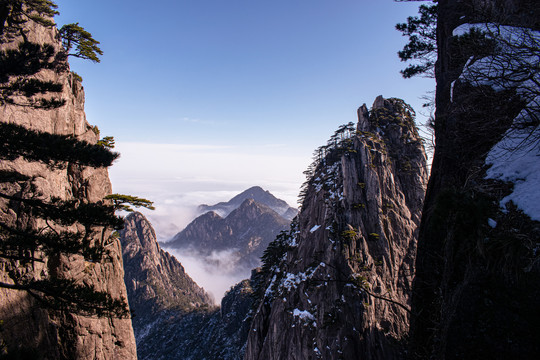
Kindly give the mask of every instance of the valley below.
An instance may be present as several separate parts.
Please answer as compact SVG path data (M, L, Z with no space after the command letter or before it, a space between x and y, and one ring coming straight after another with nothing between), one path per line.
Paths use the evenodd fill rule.
M90 101L88 114L103 116L104 109L126 122L121 135L128 137L143 127L140 139L159 138L160 143L126 142L139 157L129 157L130 172L124 173L125 187L160 195L156 203L144 197L115 192L108 170L120 158L113 139L88 122L82 77L70 68L73 58L99 63L103 53L99 42L78 23L56 25L57 5L51 0L0 0L0 359L75 360L378 360L537 359L540 352L540 118L540 9L534 0L443 0L421 3L418 14L395 26L408 41L397 57L410 65L401 71L402 78L425 76L435 80L435 91L423 99L429 113L425 125L418 122L420 111L399 97L376 96L379 86L407 95L414 90L395 80L387 87L383 55L351 83L372 93L350 118L321 110L342 98L334 81L347 61L364 61L385 45L387 38L379 40L370 13L347 13L349 3L327 9L327 2L287 2L287 12L281 3L215 3L201 10L199 2L172 2L152 10L136 1L114 20L114 31L140 31L125 19L145 19L144 30L155 35L128 44L126 33L107 45L114 57L133 51L117 70L107 67L106 88L122 83L123 88L97 107ZM291 206L301 156L290 162L287 142L304 145L328 130L331 117L344 120L314 151L297 198L299 207ZM371 24L356 56L342 54L334 30L346 28L341 16L355 25ZM279 78L280 69L295 59L295 51L306 46L313 49L296 69ZM206 118L180 115L194 101ZM101 34L107 34L108 13L100 7ZM163 48L174 53L185 45L191 50L181 56L163 57ZM353 2L365 10L383 2ZM173 42L166 34L186 25ZM168 125L156 136L161 119L169 117ZM205 23L191 42L191 27ZM310 99L325 87L325 101ZM290 108L285 105L308 100L304 107ZM100 81L89 78L84 85L91 89ZM339 62L321 65L338 53ZM150 53L146 67L137 61ZM292 126L298 117L305 121L301 127ZM267 65L262 72L253 58ZM312 27L299 26L309 17ZM393 16L390 10L374 20ZM192 81L188 91L182 81Z

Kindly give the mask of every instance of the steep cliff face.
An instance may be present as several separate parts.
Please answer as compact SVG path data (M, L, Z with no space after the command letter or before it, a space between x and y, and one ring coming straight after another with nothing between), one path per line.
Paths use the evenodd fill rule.
M439 2L436 78L437 82L435 132L437 142L420 232L412 306L414 316L411 325L411 356L423 359L508 358L533 359L540 353L538 324L540 320L538 301L540 294L539 244L540 232L539 215L529 204L538 203L539 106L538 59L540 48L540 15L537 1L519 0L466 1L446 0Z
M79 315L63 311L51 311L44 308L27 293L22 291L0 289L0 319L3 323L0 336L9 348L16 352L20 349L38 349L38 354L45 359L136 359L135 341L130 319L102 318ZM82 86L70 73L68 64L63 63L65 70L44 69L35 75L38 79L61 84L64 90L59 96L65 101L65 105L53 110L33 109L4 103L0 108L0 121L22 125L28 128L54 134L72 135L78 139L95 144L100 138L86 120L84 110L84 92ZM42 199L58 198L64 200L78 199L87 202L96 202L112 192L107 169L87 167L71 164L61 169L19 158L12 161L1 161L0 169L4 171L16 171L30 177ZM33 277L38 279L45 274L54 271L57 277L73 279L81 283L95 286L96 290L109 292L114 299L128 299L123 281L123 268L119 241L113 241L109 246L110 260L102 263L88 263L81 255L59 256L53 262L46 258L44 263L35 263L31 271ZM62 49L55 30L28 23L27 40L40 44L51 44L56 53ZM0 261L0 281L10 283L9 271L21 271L16 262ZM2 221L9 221L19 216L18 209L12 208L10 202L2 199L0 203ZM21 191L16 186L4 183L1 191L11 194ZM10 43L2 43L2 50L15 47L21 39L17 38Z
M207 359L240 360L243 356L243 347L245 343L249 326L247 315L252 305L252 290L249 279L236 285L226 294L221 303L221 308L212 306L213 302L202 288L198 287L185 272L181 264L174 257L159 248L153 229L148 221L138 212L126 217L126 227L120 233L126 272L125 279L130 305L134 312L133 324L137 341L137 350L139 359Z
M356 129L352 123L339 129L326 146L317 149L315 163L309 171L301 211L287 236L281 236L269 246L263 259L264 263L257 288L261 299L249 333L245 359L358 359L385 359L400 358L403 348L399 343L407 333L409 318L408 308L416 247L416 239L427 176L424 150L414 124L410 108L400 100L378 97L369 112L364 104L358 111L359 120Z
M134 213L126 217L124 229L120 233L125 271L125 280L130 306L135 315L133 321L136 338L146 330L147 325L153 321L158 313L165 310L175 310L187 312L202 307L208 307L214 303L209 295L201 288L186 274L182 265L170 254L162 250L157 242L154 230L146 218L141 213Z

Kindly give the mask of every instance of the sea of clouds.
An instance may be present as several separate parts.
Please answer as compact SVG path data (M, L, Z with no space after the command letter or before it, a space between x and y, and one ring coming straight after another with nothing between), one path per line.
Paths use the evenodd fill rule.
M197 207L202 204L213 204L223 201L227 201L244 190L256 185L268 190L275 196L286 201L290 206L297 207L297 197L300 186L305 179L303 172L311 161L311 154L306 154L277 146L262 146L253 148L195 145L130 143L117 143L115 150L121 152L121 157L109 171L114 193L128 194L146 198L154 202L155 210L137 209L148 218L155 230L159 242L181 262L189 275L200 285L213 295L218 303L226 290L238 282L250 276L250 270L229 268L234 256L234 249L212 253L214 259L202 258L189 251L167 249L166 242L183 229L198 215Z

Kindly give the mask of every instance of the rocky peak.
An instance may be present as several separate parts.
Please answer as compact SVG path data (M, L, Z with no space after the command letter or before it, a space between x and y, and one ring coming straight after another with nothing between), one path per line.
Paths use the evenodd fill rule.
M218 213L214 211L210 211L208 212L207 212L198 217L199 221L205 222L210 222L223 219L223 217L218 214Z
M268 191L266 191L259 186L254 186L242 192L241 194L237 195L230 200L230 203L240 203L247 199L251 199L256 200L261 203L264 203L269 205L274 204L282 206L287 204L285 202L275 197Z
M215 212L211 211L200 216L193 221L183 230L173 237L171 241L167 243L167 247L184 249L199 257L208 258L209 264L215 264L215 260L211 256L214 251L234 251L233 257L234 261L228 267L231 271L248 273L252 268L260 265L259 259L267 245L271 242L280 231L284 230L289 226L289 222L270 207L260 203L251 198L247 198L224 219Z
M249 326L249 322L246 316L252 305L252 290L250 281L246 280L232 287L221 301L221 309L210 305L212 301L202 288L198 287L185 272L181 264L172 256L161 249L157 242L151 225L144 216L138 213L132 213L126 219L125 228L119 233L123 248L123 257L125 265L125 281L129 296L130 306L134 312L133 325L137 341L138 359L210 359L241 360Z
M340 127L325 146L316 150L314 163L308 170L308 179L303 188L303 200L301 210L288 235L278 237L265 252L260 282L257 291L260 297L260 302L248 339L246 359L291 358L330 358L355 359L360 355L368 359L385 359L400 358L404 349L398 344L406 336L409 319L409 300L416 246L416 239L427 175L424 150L415 128L412 110L401 100L378 97L371 111L364 105L358 110L359 118L356 127L352 123Z
M125 280L131 309L137 314L133 322L136 335L140 335L142 330L140 324L145 323L158 312L170 309L176 309L186 312L196 308L207 307L213 303L212 298L186 274L184 268L173 256L161 249L156 239L154 230L149 222L142 214L136 212L129 215L125 220L125 227L119 234L123 249L123 258L125 271Z
M229 214L228 218L232 220L235 219L243 219L249 221L251 221L259 217L263 214L266 213L279 217L279 214L277 213L269 207L257 202L253 199L250 198L243 201L241 205L235 210Z
M270 208L282 216L289 220L296 215L297 211L282 200L277 198L268 191L258 186L254 186L237 195L227 202L223 202L210 206L205 204L199 206L199 212L216 211L224 217L228 216L231 212L241 206L245 201L250 199L255 201L256 203L264 205Z
M156 237L154 229L146 218L140 212L134 212L125 218L125 226L122 232L124 233L132 230L136 236L131 236L129 243L126 238L123 238L122 244L123 248L123 253L127 252L136 251L138 252L143 251L147 252L153 255L159 254L160 248L157 242L155 241Z

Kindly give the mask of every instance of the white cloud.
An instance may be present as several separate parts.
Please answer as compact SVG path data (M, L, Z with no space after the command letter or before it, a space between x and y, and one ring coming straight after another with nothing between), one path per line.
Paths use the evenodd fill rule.
M164 247L165 250L177 258L185 269L186 273L200 286L213 296L214 299L218 304L230 287L239 282L250 277L251 273L250 269L240 269L236 270L232 267L237 258L234 249L214 252L205 259L190 252L184 249L173 249Z
M114 192L134 195L150 199L155 203L156 211L142 211L150 220L160 241L167 240L187 225L196 215L196 207L202 203L211 204L221 201L226 201L247 188L257 184L295 207L300 185L305 180L303 172L310 162L310 155L300 150L274 144L262 144L258 146L237 146L202 144L163 144L119 142L115 149L121 153L121 157L110 170L110 174Z
M191 123L207 125L214 125L215 123L215 121L208 120L204 120L193 118L185 117L181 119L181 121Z

